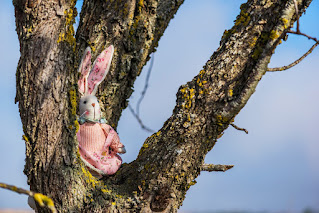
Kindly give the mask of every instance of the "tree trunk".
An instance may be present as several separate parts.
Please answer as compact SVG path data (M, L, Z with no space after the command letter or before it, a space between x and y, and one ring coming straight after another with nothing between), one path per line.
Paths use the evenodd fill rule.
M279 43L296 19L294 4L292 0L250 0L241 6L241 11L231 29L225 32L220 42L220 46L196 77L179 89L175 108L172 115L158 132L147 138L136 160L129 164L124 164L115 175L98 180L91 175L79 158L78 145L75 135L78 125L76 120L77 108L77 71L78 61L86 46L91 46L94 58L102 49L110 44L114 45L115 51L110 72L98 92L98 97L102 102L102 108L108 121L116 127L122 111L127 105L127 100L131 94L134 81L156 47L161 36L181 4L184 0L116 0L97 1L85 0L81 12L80 24L75 39L73 27L76 12L74 0L14 0L17 31L20 43L21 56L17 70L17 91L16 100L19 104L20 114L23 125L26 153L25 173L32 190L51 196L59 212L112 212L139 211L144 212L155 211L176 212L183 201L187 191L201 171L205 156L213 147L217 140L247 102L267 69L270 58ZM297 0L300 14L304 12L312 0Z

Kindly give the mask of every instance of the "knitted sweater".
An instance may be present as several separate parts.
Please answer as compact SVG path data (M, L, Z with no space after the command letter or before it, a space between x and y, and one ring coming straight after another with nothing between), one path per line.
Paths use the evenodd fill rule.
M122 160L119 155L117 155L118 148L123 147L123 143L120 143L119 138L117 134L113 128L107 124L86 122L80 126L80 128L77 134L77 138L79 142L79 149L81 156L85 161L99 170L101 170L101 174L109 175L113 174L117 171L121 164Z

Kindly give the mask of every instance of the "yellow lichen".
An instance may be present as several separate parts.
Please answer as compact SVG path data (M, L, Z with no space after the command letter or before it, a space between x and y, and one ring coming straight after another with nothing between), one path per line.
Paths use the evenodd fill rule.
M273 40L277 39L280 35L279 35L277 31L273 30L270 32L269 38Z
M217 136L217 139L221 138L223 136L224 132L223 132Z
M285 18L281 18L280 20L283 22L285 30L286 29L289 27L288 23L290 22Z
M89 41L88 44L90 47L93 53L96 51L95 43L93 43Z
M75 22L75 18L77 14L77 11L72 9L70 9L64 11L65 17L65 31L60 33L58 38L57 43L64 41L68 43L72 46L74 51L75 51L76 44L76 40L74 36L75 34L75 33L73 25Z
M223 115L218 115L214 118L216 118L216 121L217 125L222 126L226 123L230 121L225 117L221 116Z
M141 7L145 6L144 5L144 0L139 0L138 5Z
M185 102L183 103L183 107L187 109L191 108L192 102L192 100L195 96L195 89L191 88L192 89L183 88L179 90L181 91L180 92L184 95L181 96L184 98Z
M253 37L249 42L250 47L254 47L255 46L257 41L257 37Z
M242 25L247 26L250 21L251 17L250 19L249 13L248 13L244 11L246 10L242 9L239 16L237 18L235 22L235 26L237 26L241 24L244 24Z
M85 180L87 184L94 188L99 184L99 181L93 176L92 175L87 169L82 166L82 168L81 166L82 171L86 177Z
M76 91L73 87L69 92L70 99L71 105L71 113L72 115L76 115L77 107L77 100Z
M29 142L29 140L26 135L22 135L22 137L25 142Z
M143 146L143 148L148 148L150 146L146 143L144 143Z
M54 203L52 199L40 193L35 193L33 197L36 202L41 206L44 206L45 205L49 207L54 207Z
M103 188L100 190L104 193L108 193L108 194L112 192L113 191Z
M233 95L233 90L231 88L228 92L228 96L232 97Z
M80 125L79 126L78 120L75 119L74 121L74 125L76 133L79 131Z

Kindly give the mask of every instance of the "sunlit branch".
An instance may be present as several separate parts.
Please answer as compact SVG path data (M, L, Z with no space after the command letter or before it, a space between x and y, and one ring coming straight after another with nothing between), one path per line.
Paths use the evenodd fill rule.
M269 68L266 70L272 72L279 71L283 71L288 69L298 64L299 63L312 52L315 47L318 46L319 42L315 37L312 37L304 33L300 32L299 16L299 12L298 7L296 0L294 0L294 4L296 12L297 22L296 31L290 30L289 29L288 33L305 36L306 37L309 39L314 40L316 43L302 56L298 59L292 63L286 66L279 67L273 68Z
M267 72L268 71L272 72L279 71L283 71L288 69L298 64L299 63L312 52L315 47L318 46L319 42L316 43L301 57L297 60L290 64L286 66L279 67L273 68L268 68Z
M236 129L242 131L243 131L247 134L248 134L248 130L244 129L246 128L241 128L232 123L230 125Z
M8 189L8 190L21 194L25 194L30 196L33 197L36 202L42 207L46 206L50 209L52 213L57 213L57 211L51 198L47 197L47 196L40 193L37 193L23 189L24 188L19 188L15 186L6 184L4 183L0 183L0 188Z
M203 164L201 168L201 171L206 171L210 172L215 171L219 171L224 172L234 167L234 165L229 165L213 164Z
M138 122L140 124L141 128L149 132L154 133L155 131L151 129L144 125L142 121L139 116L135 113L134 109L132 108L130 104L129 103L128 107L131 112Z

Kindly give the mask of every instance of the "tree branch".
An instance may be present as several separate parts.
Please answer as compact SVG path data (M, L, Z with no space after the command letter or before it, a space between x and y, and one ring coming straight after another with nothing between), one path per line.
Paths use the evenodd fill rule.
M128 107L131 112L136 119L139 124L143 130L148 131L146 132L154 133L155 131L151 129L144 125L141 119L137 113L136 114L133 108L132 108L130 104L128 104Z
M311 53L312 53L313 50L318 46L319 42L316 43L301 57L292 63L286 66L273 68L268 68L267 70L268 72L283 71L289 69L298 64Z
M277 71L283 71L288 69L296 65L301 62L304 58L308 56L319 43L319 41L315 38L308 35L300 32L300 28L299 19L300 15L299 14L298 5L296 0L292 0L294 1L295 10L296 14L297 24L296 31L288 30L288 34L289 33L300 35L307 37L307 38L315 41L316 43L301 57L292 63L286 66L279 67L273 68L269 68L266 70L272 72Z
M32 190L47 194L55 200L58 211L92 212L107 211L176 211L183 201L187 191L201 171L205 156L213 147L218 137L229 125L233 119L245 105L266 71L271 55L289 26L296 20L294 5L288 0L281 1L275 0L260 1L250 0L241 6L241 12L232 28L224 34L220 46L193 80L178 89L176 106L172 115L158 132L146 139L136 160L129 164L125 164L115 175L98 180L91 175L78 158L78 145L75 135L78 124L75 119L77 103L76 92L76 64L73 59L76 54L80 56L88 44L96 56L106 45L114 44L115 52L107 80L99 88L99 98L103 103L107 120L115 127L123 109L127 106L127 100L131 94L134 81L156 47L161 36L183 0L158 0L138 1L134 0L114 1L98 1L84 0L80 24L77 34L77 47L80 51L76 51L72 25L75 17L74 1L70 0L61 1L59 6L55 0L41 1L32 8L26 8L24 0L15 0L16 21L21 50L21 56L17 71L17 97L26 141L26 163L25 172ZM311 0L298 1L300 12L304 12ZM57 12L57 6L65 8L64 13Z
M248 134L248 130L244 129L246 128L241 128L237 126L233 123L229 124L236 129L242 131L243 131L247 134Z
M219 171L224 172L234 167L234 165L229 165L213 164L203 164L201 168L201 171L206 171L210 172L215 171Z
M200 173L205 156L213 147L219 135L227 128L234 118L245 105L250 97L254 92L257 85L267 70L269 60L280 40L286 33L287 26L291 25L296 19L294 5L289 1L267 1L267 8L259 1L250 1L241 6L241 12L232 28L224 33L220 46L196 77L178 89L176 105L171 116L159 131L146 139L136 160L126 166L116 174L115 179L120 179L137 185L130 185L131 190L140 191L140 195L145 194L155 197L162 193L159 189L168 188L178 199L171 200L170 205L161 203L167 209L176 208L181 205L186 192ZM310 1L299 2L301 12L307 7ZM275 15L273 11L279 11Z
M138 101L136 105L136 113L135 110L130 106L132 105L128 104L129 109L140 125L142 129L149 132L153 133L156 131L154 131L148 127L143 124L142 120L139 115L139 113L140 105L145 95L148 88L148 85L151 72L153 67L154 59L154 55L153 55L150 66L147 72L147 75L145 81L144 88Z
M298 4L296 0L293 0L295 8L296 14L296 21L297 25L296 30L297 28L297 33L300 33L300 29L299 25L300 27L299 20L299 15Z
M153 67L155 55L153 53L152 59L151 57L151 62L148 70L147 73L144 86L143 90L139 99L136 106L136 113L139 117L140 108L140 105L142 101L143 100L145 95L148 88L148 85L151 72Z
M33 197L36 202L42 207L46 206L47 207L51 210L52 213L56 213L57 211L54 205L54 203L52 199L40 193L36 193L25 189L16 187L17 186L10 185L3 183L0 182L0 188L8 189L9 190L20 194L24 194Z
M82 7L80 24L78 28L76 37L80 56L85 48L89 45L93 51L95 56L106 46L113 44L115 49L109 76L99 87L98 95L100 100L104 106L102 110L105 114L106 119L110 122L111 125L116 127L122 111L128 105L127 101L133 92L132 88L137 76L139 76L143 67L150 58L150 54L155 51L159 40L163 34L168 24L184 1L182 0L159 0L138 1L134 0L114 1L97 1L85 0Z

